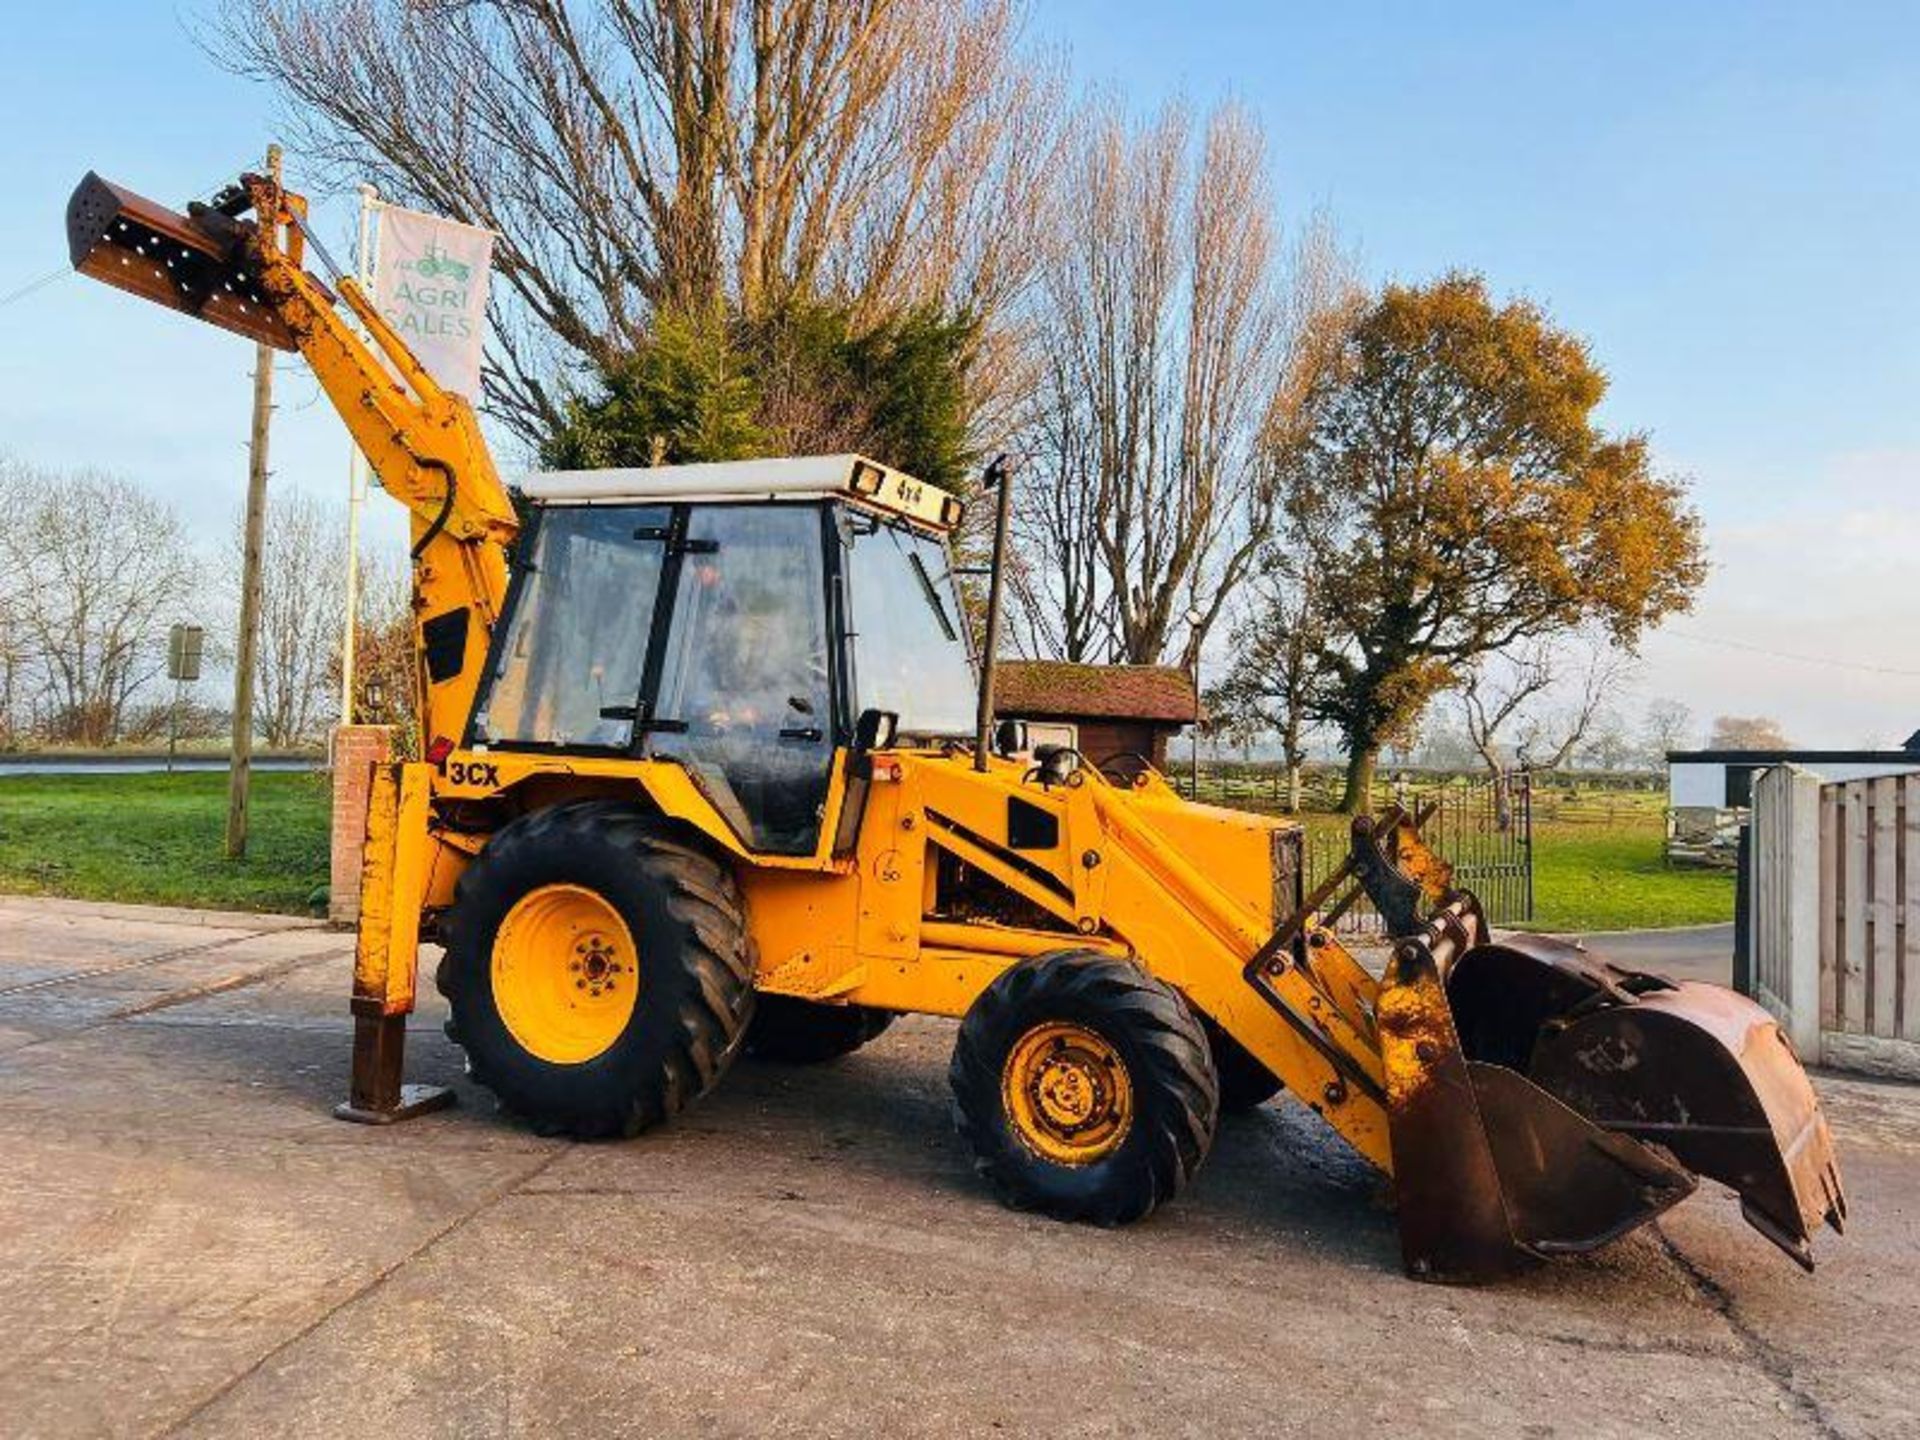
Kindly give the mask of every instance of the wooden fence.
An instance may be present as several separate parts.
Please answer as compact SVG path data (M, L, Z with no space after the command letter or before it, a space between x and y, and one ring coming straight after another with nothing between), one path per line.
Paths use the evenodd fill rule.
M1780 1018L1804 1058L1844 1068L1920 1079L1920 774L1825 783L1793 766L1767 771L1755 785L1750 906L1754 994Z

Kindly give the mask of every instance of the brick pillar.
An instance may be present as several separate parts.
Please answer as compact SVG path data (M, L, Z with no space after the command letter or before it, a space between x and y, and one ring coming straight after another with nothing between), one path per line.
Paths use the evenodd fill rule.
M392 759L394 729L390 726L361 724L336 727L333 739L333 799L332 803L329 920L350 925L358 921L366 827L366 808L373 767Z

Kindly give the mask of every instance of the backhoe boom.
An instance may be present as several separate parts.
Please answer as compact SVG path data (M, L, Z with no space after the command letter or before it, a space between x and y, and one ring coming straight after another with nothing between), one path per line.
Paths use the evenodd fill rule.
M89 173L67 208L69 245L76 268L109 283L273 346L300 352L386 491L410 510L418 688L425 741L460 738L507 583L507 550L520 526L468 401L439 387L352 277L337 278L337 295L304 268L306 202L261 175L246 175L211 205L194 205L185 217ZM357 319L372 344L353 330Z

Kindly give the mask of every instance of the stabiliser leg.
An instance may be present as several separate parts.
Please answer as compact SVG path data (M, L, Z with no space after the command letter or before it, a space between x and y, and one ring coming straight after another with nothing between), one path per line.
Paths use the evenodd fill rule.
M402 1084L407 1019L414 1007L420 917L431 840L427 825L432 767L416 764L374 766L369 795L360 925L356 951L352 1005L355 1029L348 1100L334 1109L336 1118L357 1123L388 1125L448 1106L456 1098L447 1087Z
M407 1016L403 1015L356 1016L348 1100L334 1107L335 1118L356 1123L387 1125L452 1105L456 1098L449 1087L402 1083Z

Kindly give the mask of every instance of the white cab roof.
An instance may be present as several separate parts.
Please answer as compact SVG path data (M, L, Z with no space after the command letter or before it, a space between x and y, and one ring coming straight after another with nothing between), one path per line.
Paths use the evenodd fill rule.
M520 476L514 484L527 496L544 504L850 498L946 531L956 526L962 513L958 500L941 490L858 454L846 454L619 469L536 472Z

